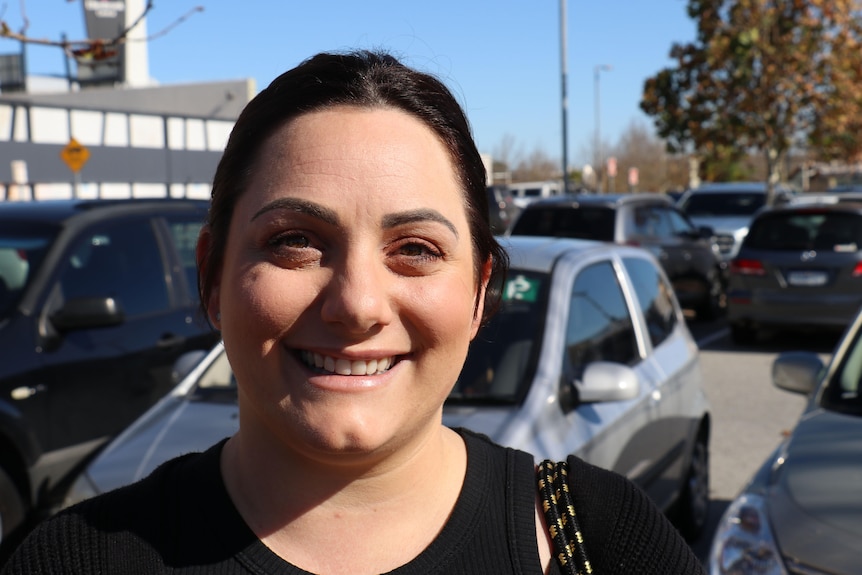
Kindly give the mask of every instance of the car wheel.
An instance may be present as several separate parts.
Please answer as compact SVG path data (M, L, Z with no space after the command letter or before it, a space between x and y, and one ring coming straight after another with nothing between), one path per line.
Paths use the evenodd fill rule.
M752 328L746 325L739 323L732 323L730 326L730 332L732 341L736 344L741 345L749 345L755 342L758 333Z
M682 535L690 542L697 540L703 532L707 522L709 506L709 455L705 436L701 435L697 439L693 448L689 467L685 483L679 498L675 504L671 517Z
M25 503L18 489L10 476L0 466L0 555L4 555L14 543L12 536L16 529L24 523L26 512Z

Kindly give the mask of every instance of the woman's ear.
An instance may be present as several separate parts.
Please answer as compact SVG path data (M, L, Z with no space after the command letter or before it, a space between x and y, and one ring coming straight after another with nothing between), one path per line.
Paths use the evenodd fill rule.
M471 329L470 339L475 338L482 324L484 313L485 297L492 270L492 259L489 257L482 266L477 293L477 297Z
M204 225L201 229L196 246L195 252L199 283L203 286L203 280L209 272L209 257L212 239L211 231L208 225ZM202 303L207 312L207 315L210 322L216 329L220 329L221 317L220 311L219 286L219 279L217 275L213 277L213 282L209 287L208 293L202 294L202 297L207 297L207 301Z

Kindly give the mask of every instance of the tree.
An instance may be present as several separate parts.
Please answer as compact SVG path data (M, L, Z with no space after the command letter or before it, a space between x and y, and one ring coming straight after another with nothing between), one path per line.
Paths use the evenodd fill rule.
M859 48L859 0L688 0L688 15L697 21L697 41L687 44L675 44L669 53L678 66L665 69L645 81L641 108L653 118L659 135L667 141L669 151L692 151L715 168L713 174L734 175L735 165L752 150L765 155L771 201L781 159L795 143L831 144L833 155L857 153L861 144L853 131L861 122L862 52Z
M621 135L616 145L610 148L610 153L617 161L619 174L614 180L614 186L609 192L628 191L628 173L631 168L636 168L638 172L638 184L635 190L641 190L659 192L668 188L667 173L667 155L664 143L653 134L643 122L632 121Z

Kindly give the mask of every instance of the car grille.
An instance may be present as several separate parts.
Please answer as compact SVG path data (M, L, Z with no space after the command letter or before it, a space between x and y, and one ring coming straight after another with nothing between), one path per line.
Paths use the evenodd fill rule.
M723 254L727 254L732 252L734 246L735 240L732 235L724 234L720 234L715 236L715 240L720 252Z

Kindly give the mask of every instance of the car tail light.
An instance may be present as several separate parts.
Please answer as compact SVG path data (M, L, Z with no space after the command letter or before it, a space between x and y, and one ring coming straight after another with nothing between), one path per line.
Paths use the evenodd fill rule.
M758 276L765 275L765 270L762 263L758 260L750 259L735 259L731 261L730 268L730 273L732 274Z
M857 263L853 270L852 275L855 277L862 276L862 262L858 262L860 263Z

